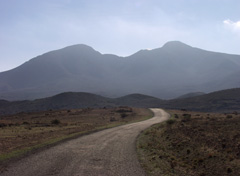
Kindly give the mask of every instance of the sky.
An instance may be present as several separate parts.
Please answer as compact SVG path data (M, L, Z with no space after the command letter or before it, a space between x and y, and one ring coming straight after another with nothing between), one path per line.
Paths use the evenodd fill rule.
M37 56L52 50L59 49L70 45L79 44L85 44L104 54L115 54L119 56L128 56L142 49L152 49L162 47L167 41L180 41L189 45L207 50L233 54L240 54L240 0L123 0L119 1L115 0L12 0L0 0L0 72L12 69Z

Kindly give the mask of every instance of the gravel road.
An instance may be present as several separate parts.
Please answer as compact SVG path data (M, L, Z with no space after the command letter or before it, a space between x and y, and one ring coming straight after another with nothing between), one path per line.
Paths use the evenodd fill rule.
M9 165L6 171L0 174L2 176L47 176L51 175L64 176L141 176L145 175L138 161L135 146L136 138L141 131L154 124L165 120L170 116L166 112L160 109L150 109L154 112L155 116L148 120L117 127L105 130L71 140L27 157Z

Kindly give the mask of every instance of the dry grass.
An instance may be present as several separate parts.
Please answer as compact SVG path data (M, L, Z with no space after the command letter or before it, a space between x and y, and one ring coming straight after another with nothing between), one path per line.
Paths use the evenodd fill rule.
M49 111L34 113L21 113L13 115L0 117L0 162L7 159L20 154L24 153L29 150L43 146L72 136L82 134L101 129L107 128L145 119L152 117L152 113L147 109L135 108L123 107L118 108L102 109L92 109L88 108L84 109L60 110L54 111Z
M164 124L159 124L143 132L140 136L137 144L139 155L142 165L149 175L190 176L210 176L217 175L222 176L229 175L233 176L240 175L240 135L239 131L240 127L240 117L237 113L231 114L201 113L181 111L170 111L173 117Z

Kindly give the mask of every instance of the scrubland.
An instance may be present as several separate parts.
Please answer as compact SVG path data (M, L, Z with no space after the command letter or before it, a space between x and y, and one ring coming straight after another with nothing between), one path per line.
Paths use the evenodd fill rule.
M226 114L214 113L189 112L185 110L178 111L172 110L168 112L173 116L169 120L162 124L156 125L144 131L138 138L137 147L139 158L143 167L146 171L148 175L190 176L211 176L216 175L220 176L231 175L233 176L240 175L240 135L239 131L240 127L240 115L236 112Z
M10 158L21 155L25 153L41 147L50 145L62 140L71 138L103 129L112 127L124 124L142 120L152 117L152 112L148 109L124 107L119 107L115 108L106 108L96 109L88 108L82 109L60 110L51 110L42 112L22 113L6 116L0 116L0 163Z

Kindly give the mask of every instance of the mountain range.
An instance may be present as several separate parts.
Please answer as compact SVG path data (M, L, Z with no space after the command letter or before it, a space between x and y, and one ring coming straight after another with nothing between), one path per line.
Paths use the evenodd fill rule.
M82 44L70 46L62 49L49 52L34 58L14 69L0 73L0 99L11 100L30 100L52 96L64 92L87 92L109 97L118 97L137 93L152 96L163 99L171 99L190 92L203 92L207 93L219 90L240 87L240 55L234 55L214 52L202 50L177 41L172 41L159 48L151 50L141 50L134 54L127 57L121 57L110 54L102 54L90 47Z
M0 100L0 116L2 115L13 114L23 112L33 112L50 110L65 109L92 108L105 108L123 106L125 106L151 108L157 107L171 109L184 109L196 111L219 112L231 112L236 111L240 112L240 87L235 89L230 89L214 92L207 94L186 98L180 98L169 100L163 100L153 97L145 95L139 94L132 94L125 96L117 98L107 98L102 96L89 93L79 92L68 92L59 94L51 97L33 100L33 101L28 100L22 101L14 101L12 102L4 100Z

